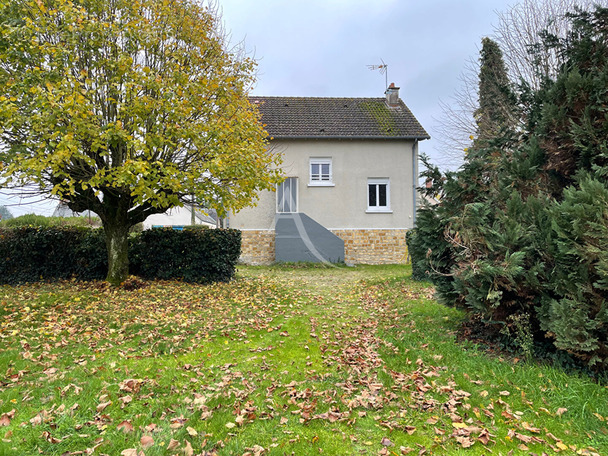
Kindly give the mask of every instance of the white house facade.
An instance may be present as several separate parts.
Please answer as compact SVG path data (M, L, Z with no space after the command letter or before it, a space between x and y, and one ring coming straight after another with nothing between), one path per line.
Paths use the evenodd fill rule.
M200 209L196 208L194 210L194 222L193 224L192 210L192 206L185 206L183 207L175 207L162 214L154 214L150 216L144 221L143 228L148 229L156 227L179 227L195 225L204 225L210 228L216 228L217 224L216 219Z
M257 206L248 208L229 216L230 227L243 231L242 262L260 265L277 261L343 261L348 264L367 263L399 263L407 260L406 232L414 227L415 222L418 151L418 142L430 138L398 95L398 89L392 85L383 98L328 98L254 97L250 100L259 108L274 151L283 154L283 170L286 180L273 192L261 192ZM342 243L342 254L338 253Z

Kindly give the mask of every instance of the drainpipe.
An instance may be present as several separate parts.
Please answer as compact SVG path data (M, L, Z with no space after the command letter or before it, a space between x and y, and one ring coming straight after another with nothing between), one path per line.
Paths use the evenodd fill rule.
M418 167L418 139L415 139L412 148L412 167L413 185L412 183L413 191L413 227L416 228L416 219L417 201Z

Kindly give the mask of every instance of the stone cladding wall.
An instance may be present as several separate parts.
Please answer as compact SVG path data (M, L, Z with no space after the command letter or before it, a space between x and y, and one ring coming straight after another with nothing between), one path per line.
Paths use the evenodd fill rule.
M406 240L406 229L367 229L363 230L355 229L340 229L331 231L342 239L345 245L345 263L350 264L403 264L409 262Z
M242 240L240 262L251 265L266 265L274 263L275 259L275 234L274 230L247 230L242 232Z
M406 229L337 229L331 231L345 242L345 263L350 264L404 264L410 262L406 242ZM265 265L275 263L275 234L273 230L247 230L242 232L242 250L240 259L242 263L253 265Z

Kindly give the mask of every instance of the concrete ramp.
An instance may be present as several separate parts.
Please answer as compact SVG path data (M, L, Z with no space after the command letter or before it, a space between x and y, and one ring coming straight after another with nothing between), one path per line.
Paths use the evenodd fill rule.
M280 262L312 262L335 263L344 262L344 241L304 213L277 213L275 223L275 261Z

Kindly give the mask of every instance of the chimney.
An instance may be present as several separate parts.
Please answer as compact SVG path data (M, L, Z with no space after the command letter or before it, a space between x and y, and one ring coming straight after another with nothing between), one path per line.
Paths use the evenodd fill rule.
M389 107L398 107L399 105L399 87L395 87L395 83L391 83L390 85L385 92L386 97L386 101Z

